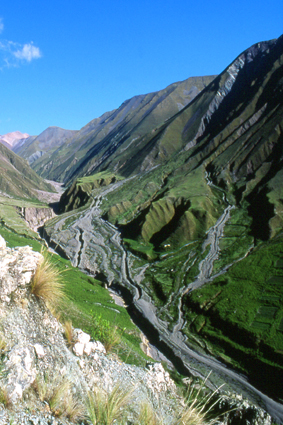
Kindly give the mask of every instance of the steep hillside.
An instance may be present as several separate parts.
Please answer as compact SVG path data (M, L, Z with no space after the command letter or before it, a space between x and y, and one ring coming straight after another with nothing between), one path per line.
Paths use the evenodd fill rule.
M166 123L159 126L154 133L147 134L135 141L126 149L116 150L114 141L110 147L115 153L111 156L104 156L102 165L99 151L95 157L88 152L81 162L80 173L89 174L92 169L111 169L122 176L127 177L137 173L152 170L150 175L131 181L113 194L112 199L108 202L106 216L113 222L127 225L125 229L127 235L127 228L148 243L165 226L171 222L171 228L162 233L163 240L172 233L173 226L178 234L174 239L182 243L186 240L192 240L199 234L199 230L207 230L223 208L212 186L207 185L207 178L229 194L231 202L238 204L244 202L252 219L252 231L254 236L263 239L275 234L282 228L282 196L280 185L282 178L282 72L282 53L283 37L276 41L264 42L252 47L239 56L234 62L185 108ZM160 243L160 237L156 236L153 243L157 247ZM163 212L161 217L156 211L161 208ZM155 169L156 165L164 164L162 168ZM262 206L262 214L258 210L258 205ZM156 213L160 220L154 220Z
M0 144L0 192L9 196L23 198L37 198L37 190L41 190L50 192L54 191L53 187L48 184L33 171L25 161L14 153L4 145Z
M136 96L126 101L116 110L106 113L99 118L92 121L80 130L77 135L63 145L51 155L48 153L33 163L33 167L39 174L45 178L67 182L72 181L76 178L105 168L107 164L125 151L129 153L135 152L146 134L154 135L158 127L189 103L198 93L212 81L213 77L195 77L169 86L163 90L145 95ZM22 148L21 155L25 155L25 147Z

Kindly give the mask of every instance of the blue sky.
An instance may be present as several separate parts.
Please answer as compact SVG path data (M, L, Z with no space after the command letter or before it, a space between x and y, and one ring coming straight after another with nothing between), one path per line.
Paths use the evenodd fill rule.
M0 108L0 135L18 130L24 133L39 134L46 128L53 125L69 129L79 129L93 119L105 112L119 107L122 102L132 96L162 89L171 83L195 76L218 74L240 53L254 43L279 37L283 32L283 0L249 0L233 2L221 1L208 1L130 0L110 0L106 1L86 0L8 0L0 5L0 71L2 100Z

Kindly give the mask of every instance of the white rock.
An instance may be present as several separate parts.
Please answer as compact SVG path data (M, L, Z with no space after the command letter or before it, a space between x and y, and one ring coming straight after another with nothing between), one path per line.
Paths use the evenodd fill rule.
M104 345L99 341L94 341L93 344L93 350L96 351L106 354L106 351Z
M11 395L11 399L14 401L18 399L21 399L22 398L23 390L20 384L16 383L14 390Z
M5 239L1 236L0 237L0 250L5 250L6 248L6 243Z
M38 358L43 358L45 355L44 349L43 349L42 345L41 345L37 343L37 344L34 345L34 348L36 352Z
M79 342L78 342L74 345L73 350L76 356L82 356L84 351L84 344L83 344Z
M79 329L76 329L77 339L78 342L82 344L87 344L90 340L90 335L86 333Z
M25 349L26 355L24 359L24 364L27 371L30 371L31 370L32 360L33 360L30 354L30 352L27 348L26 351Z
M79 361L79 365L81 369L84 369L85 365L85 363L81 358Z
M84 347L84 352L86 355L90 355L92 351L95 351L95 349L93 345L95 343L91 342L89 342L85 344Z

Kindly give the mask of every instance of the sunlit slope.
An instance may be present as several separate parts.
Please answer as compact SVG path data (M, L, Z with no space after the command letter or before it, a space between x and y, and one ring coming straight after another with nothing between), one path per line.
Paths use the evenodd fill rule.
M81 129L73 139L64 144L51 155L47 153L38 160L34 162L33 167L39 174L46 178L69 182L76 178L102 170L110 166L120 168L122 164L119 156L124 157L123 151L126 156L132 155L141 150L143 145L143 137L147 134L154 135L158 127L184 107L205 87L212 81L213 77L195 77L171 85L164 89L157 92L136 96L126 101L116 110L109 112L94 120Z
M133 179L111 194L104 204L105 218L123 227L124 235L148 243L152 243L157 248L164 244L180 245L199 236L211 226L225 206L222 192L208 185L209 181L224 190L230 198L230 202L238 205L243 204L252 219L251 231L256 238L267 239L282 229L282 126L283 122L282 87L282 66L283 38L274 41L259 43L244 52L218 77L207 87L186 107L165 123L161 124L153 133L147 134L124 150L117 150L105 162L110 170L115 170L116 174L126 177L140 173L139 179ZM69 210L67 195L62 200L61 211ZM70 197L74 198L73 189L69 190ZM85 162L87 167L90 163L87 155ZM100 161L98 154L92 161Z
M206 192L210 190L203 180L205 189L201 192L197 189L201 180L205 175L217 186L226 191L232 203L245 205L252 220L252 232L255 237L266 239L280 231L283 225L282 218L283 206L282 202L283 108L282 101L283 79L282 67L283 55L283 37L275 41L260 43L244 52L189 105L167 123L161 127L156 136L148 139L144 150L131 157L127 157L117 172L126 176L138 171L151 170L155 165L159 165L158 169L153 169L149 177L145 177L146 181L152 181L151 186L141 183L139 188L133 183L122 187L123 195L117 205L114 201L107 214L108 218L122 224L130 221L133 216L137 223L137 215L145 214L145 209L149 207L143 224L139 224L139 233L145 240L150 239L149 233L142 232L150 216L160 202L168 204L167 225L172 217L172 205L177 205L172 196L183 197L183 205L187 204L187 210L193 207L187 203L198 203L199 196L204 197L201 208L207 216L214 209L208 206L213 198ZM160 197L172 199L162 202ZM113 194L115 200L119 198L119 194ZM153 205L151 210L148 201ZM132 205L125 204L126 200Z

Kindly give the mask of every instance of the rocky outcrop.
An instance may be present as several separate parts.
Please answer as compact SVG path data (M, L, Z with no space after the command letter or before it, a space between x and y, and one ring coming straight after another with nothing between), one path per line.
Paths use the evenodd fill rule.
M54 211L50 208L26 207L20 207L22 208L18 208L20 213L29 226L33 231L37 231L38 228L42 226L48 220L54 217L55 215Z
M75 343L71 351L66 345L63 327L51 313L43 301L32 294L30 282L39 263L42 259L41 254L34 252L29 246L13 249L7 248L4 239L0 236L0 299L1 329L0 333L1 351L1 361L0 392L6 396L0 398L0 425L10 424L13 417L14 423L29 424L67 424L73 422L63 415L59 419L55 419L56 414L42 395L42 391L49 392L64 385L67 389L64 398L72 398L82 405L87 403L88 393L97 387L109 391L119 385L134 392L133 407L137 412L141 402L148 400L158 410L168 425L172 418L172 414L180 400L174 383L159 363L150 365L147 369L125 364L118 359L107 356L103 345L97 341L91 341L90 336L78 329L74 331ZM9 409L3 407L5 399Z

